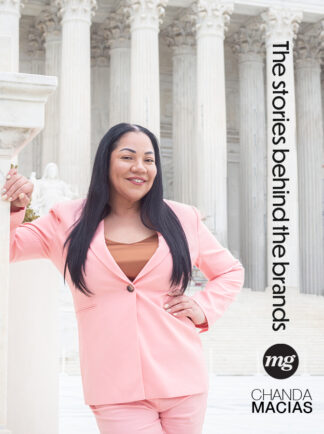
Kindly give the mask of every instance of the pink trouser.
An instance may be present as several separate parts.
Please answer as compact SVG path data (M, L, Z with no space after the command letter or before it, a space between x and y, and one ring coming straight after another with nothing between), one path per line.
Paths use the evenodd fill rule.
M208 392L171 398L151 399L115 404L89 405L96 418L97 424L101 434L202 434L203 423L207 405L207 398Z

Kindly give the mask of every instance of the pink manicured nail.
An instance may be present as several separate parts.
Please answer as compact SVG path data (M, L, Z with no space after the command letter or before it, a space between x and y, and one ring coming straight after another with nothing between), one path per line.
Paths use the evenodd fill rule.
M7 195L6 194L2 196L2 199L5 200L7 199Z
M8 200L11 201L13 200L11 196Z
M11 175L9 173L6 178L8 181L11 177Z

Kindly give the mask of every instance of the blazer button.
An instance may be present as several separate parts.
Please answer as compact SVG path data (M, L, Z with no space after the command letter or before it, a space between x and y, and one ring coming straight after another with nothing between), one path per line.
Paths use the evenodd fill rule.
M127 289L129 292L133 292L134 290L135 289L133 285L127 285Z

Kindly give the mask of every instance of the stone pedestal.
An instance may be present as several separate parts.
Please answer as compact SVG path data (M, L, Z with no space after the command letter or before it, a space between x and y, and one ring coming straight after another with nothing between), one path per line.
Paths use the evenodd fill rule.
M0 73L0 182L1 188L5 182L5 177L10 167L11 159L28 143L37 135L44 125L44 118L45 104L49 95L55 90L57 83L56 77L38 76L14 73ZM1 277L0 298L0 434L9 433L7 426L7 418L8 410L7 405L8 395L7 384L8 362L8 314L9 292L9 232L10 222L9 218L10 208L10 202L0 200L0 273ZM28 426L25 431L28 432Z
M205 223L223 246L227 246L227 157L226 124L225 86L224 63L224 32L233 8L232 4L211 0L202 1L198 0L197 7L197 132L197 150L199 157L199 171L197 179L198 189L198 206L205 218Z

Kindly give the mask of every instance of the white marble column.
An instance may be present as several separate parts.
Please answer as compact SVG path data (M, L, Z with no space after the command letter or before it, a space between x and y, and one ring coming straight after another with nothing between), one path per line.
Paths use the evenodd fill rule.
M266 216L267 212L266 189L266 176L267 168L266 157L267 151L265 118L264 47L262 31L259 22L253 20L234 34L231 41L232 49L238 55L239 71L240 113L240 250L245 271L245 286L254 290L264 291L266 286Z
M44 106L49 94L55 90L56 82L54 77L42 77L16 73L0 72L0 182L1 190L6 180L5 178L10 167L10 160L44 127ZM0 291L0 434L10 434L8 419L8 414L11 409L9 405L9 397L13 390L9 384L8 377L9 368L8 357L9 351L14 346L14 342L9 347L9 300L13 303L19 300L11 300L9 266L9 256L10 202L0 199L0 274L1 278ZM18 410L21 417L21 408L16 408L16 419ZM29 433L28 424L25 424L25 431ZM20 393L16 387L15 394Z
M131 122L139 124L151 130L159 140L160 132L160 119L159 52L158 38L159 28L166 5L168 0L129 0L128 12L131 31L131 63L130 116Z
M19 72L19 28L21 12L21 8L25 5L19 0L3 0L0 4L0 72ZM16 155L12 160L11 163L16 164L18 163L18 159Z
M192 16L184 14L176 20L168 27L164 33L168 46L172 47L173 51L173 95L172 141L173 145L173 194L174 200L194 205L197 204L196 190L197 170L197 161L195 136L196 102L196 63L195 36L193 27Z
M59 381L59 336L58 331L59 299L58 295L62 282L62 276L50 261L41 258L10 264L9 330L9 340L10 344L8 358L9 365L8 374L8 421L13 433L54 434L59 434L59 404L60 400ZM31 415L40 415L43 417L36 417ZM19 417L16 416L19 408Z
M9 284L9 240L10 222L9 218L10 204L0 199L1 200L0 207L0 268L1 276L0 299L0 434L12 434L7 428L8 424L8 376L9 330L9 295L10 291ZM10 168L10 157L11 153L0 147L0 184L1 190L5 180L5 176ZM4 109L4 105L0 108Z
M20 0L3 0L0 4L0 72L18 72L19 68L19 24L21 3Z
M214 234L222 245L227 246L227 158L226 125L225 82L224 65L224 32L234 5L214 0L198 0L196 5L197 9L197 126L197 155L199 172L197 177L198 191L198 206L205 218L205 223Z
M126 23L123 11L120 9L115 12L111 13L105 22L105 37L110 50L110 81L109 104L109 127L121 122L130 122L130 47L130 29L128 24Z
M108 130L109 128L109 83L110 72L109 59L109 48L104 34L105 32L103 24L93 24L91 28L91 119L91 168L93 165L94 157L101 139Z
M60 100L60 128L59 151L59 166L62 179L76 189L82 198L86 195L90 179L90 167L91 145L90 129L91 123L90 78L90 32L91 18L96 5L96 0L57 0L62 18L62 44Z
M17 164L19 164L19 170L24 176L29 177L32 171L36 172L37 177L41 177L42 172L41 168L43 132L42 130L32 141L30 145L22 150L17 158ZM45 54L43 41L41 32L35 25L35 20L29 28L28 33L28 47L27 51L29 59L29 74L44 75L45 70L44 69ZM54 96L52 94L49 99Z
M45 45L45 74L60 77L61 57L61 27L57 12L57 6L51 5L48 9L44 10L38 17L36 23L36 27L42 32ZM52 162L58 164L59 140L59 132L60 128L59 121L59 114L60 106L59 102L60 92L56 91L50 98L46 107L46 126L43 133L42 160L41 163L42 173L47 163ZM60 86L60 78L58 81Z
M295 38L303 13L281 8L271 8L261 15L265 23L266 37L266 52L267 60L266 64L267 74L267 103L268 181L267 243L268 249L268 284L271 288L274 283L272 267L274 262L283 262L287 263L283 272L285 280L284 284L286 289L299 287L299 242L298 219L298 189L297 168L296 135L295 89L294 78L293 49L293 39ZM278 170L275 177L288 179L285 186L282 190L285 202L283 206L284 214L277 212L276 217L280 219L289 219L289 221L273 221L273 209L281 205L281 200L273 194L275 188L282 187L283 182L273 181L272 168L277 163L273 161L273 152L282 149L289 149L285 154L285 158L282 164L285 169L285 176L278 177ZM277 241L283 237L273 234L277 231L273 228L284 226L289 229L284 231L286 235L286 239L284 243L285 253L283 257L274 258L272 252L274 239ZM276 136L273 135L273 125L277 123L274 119L282 119L282 115L277 115L272 112L281 110L284 114L285 131L283 135L286 142L281 141L277 145L273 144L273 138L279 139L277 127ZM281 64L285 67L284 75L278 76L278 68L276 77L273 74L274 59L285 59ZM285 81L285 94L274 93L271 84L274 80L277 86L280 81ZM286 52L285 54L273 54L273 51ZM276 160L280 161L278 151ZM280 43L281 47L272 47ZM283 91L282 85L277 91Z
M323 206L322 202L323 194L321 167L323 163L323 123L321 101L321 83L320 79L321 67L320 68L322 50L324 39L324 19L306 32L299 35L296 44L296 101L297 123L297 148L299 203L300 277L300 291L304 293L320 294L324 295L324 265L323 238L323 224L322 220Z

